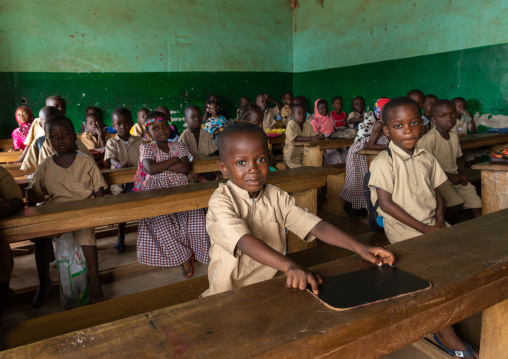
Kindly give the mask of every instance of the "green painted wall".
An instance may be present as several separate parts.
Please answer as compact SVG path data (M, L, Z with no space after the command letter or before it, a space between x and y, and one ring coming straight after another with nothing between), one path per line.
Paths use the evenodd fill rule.
M154 107L163 103L175 112L175 117L182 117L181 111L188 103L204 104L206 94L216 92L225 99L225 105L230 113L234 113L241 95L253 96L269 91L275 97L292 88L292 15L288 4L282 1L264 0L223 0L219 1L199 0L128 0L120 2L111 0L67 1L59 0L29 1L3 0L0 4L0 123L0 138L8 137L15 126L14 110L25 98L29 107L37 114L47 96L58 93L68 101L68 115L77 126L84 116L84 108L89 105L97 105L104 108L107 120L112 109L123 104L135 111L142 106Z

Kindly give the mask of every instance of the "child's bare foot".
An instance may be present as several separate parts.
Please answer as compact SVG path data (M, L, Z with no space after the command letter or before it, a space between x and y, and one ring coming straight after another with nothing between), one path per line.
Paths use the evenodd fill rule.
M193 257L191 257L191 258L182 264L183 269L184 273L183 273L185 278L187 279L193 276L194 272Z
M49 282L45 283L40 283L39 287L33 300L32 305L34 308L38 309L43 307L46 301L53 284L54 283L50 280Z
M92 304L100 302L104 300L104 293L101 285L99 281L90 281L90 304Z

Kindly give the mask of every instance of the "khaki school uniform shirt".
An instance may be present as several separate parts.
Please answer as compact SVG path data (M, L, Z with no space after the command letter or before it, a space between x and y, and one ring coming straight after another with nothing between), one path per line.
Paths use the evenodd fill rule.
M208 132L200 128L199 137L199 144L197 144L194 134L188 129L185 129L182 133L177 142L183 143L187 148L190 153L194 159L198 159L206 157L218 150L217 145Z
M301 167L303 159L303 146L295 146L294 143L295 139L299 136L308 137L317 135L310 123L304 122L302 130L296 121L293 120L288 123L285 134L285 144L283 152L284 154L284 160L290 169L291 168Z
M81 135L80 139L81 141L87 149L98 149L103 147L101 143L99 138L94 136L91 132L87 131ZM111 136L107 134L106 133L105 138L106 144L108 140L109 140Z
M352 128L356 127L354 123L349 123L348 120L352 118L358 118L364 116L365 113L361 114L355 111L349 113L347 117L346 122L347 127Z
M31 145L28 150L20 169L26 171L30 173L34 173L40 163L46 158L51 156L57 152L52 148L48 139L45 139L39 151L35 140ZM91 153L81 141L78 137L76 140L76 146L79 152L83 153L93 159L95 158Z
M286 105L279 111L283 120L284 126L287 126L292 117L292 109L290 106Z
M62 168L55 163L52 155L40 163L27 189L27 198L35 202L58 203L92 198L94 192L96 192L101 188L107 188L107 185L98 167L93 159L82 153L78 152L74 161L70 167L66 168ZM46 200L46 196L50 197Z
M286 192L270 184L264 186L257 198L250 198L248 192L229 181L225 184L221 184L211 197L206 218L206 228L211 240L210 256L211 260L208 270L209 288L201 296L207 296L241 287L273 278L278 270L261 264L239 250L237 244L241 237L247 234L251 234L264 242L279 253L286 254L285 228L307 241L315 239L309 232L321 219L295 204L295 199Z
M140 137L130 135L127 143L118 136L109 139L106 145L104 161L108 160L112 158L121 161L129 161L133 166L137 167L139 162L140 150L140 146L146 142ZM112 164L111 168L115 168Z
M145 135L145 126L139 123L136 123L132 128L130 132L130 134L135 136L142 137L142 139Z
M431 153L437 160L444 171L448 173L458 173L457 163L457 159L463 155L460 146L458 135L450 130L449 132L450 136L449 140L444 139L437 130L434 128L422 137L418 144L422 148Z
M41 127L40 120L39 118L35 118L31 126L28 134L24 142L25 146L30 146L35 139L41 136L45 136L44 128Z
M275 120L276 115L279 114L279 110L277 106L276 106L272 108L267 108L264 113L263 126L263 130L269 129L273 129L275 126L276 121Z
M373 204L378 200L376 188L380 188L392 194L392 200L415 219L426 224L432 221L435 216L437 204L435 189L448 179L436 160L432 155L417 144L412 157L390 141L389 147L392 153L391 159L387 151L382 151L372 162L370 166L371 177L369 183L371 190L371 200ZM380 216L389 220L398 221L380 208L376 209Z

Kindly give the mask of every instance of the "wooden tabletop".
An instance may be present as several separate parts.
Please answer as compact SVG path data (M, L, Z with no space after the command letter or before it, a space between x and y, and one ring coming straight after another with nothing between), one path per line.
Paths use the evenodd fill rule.
M7 138L5 139L0 139L0 149L12 149L13 147L13 139L11 138Z
M498 163L482 162L484 163L475 164L471 167L472 169L486 171L501 171L508 172L508 164Z
M298 142L294 142L293 145L298 146L306 146L304 147L318 146L322 150L338 148L343 148L350 147L355 141L351 139L325 139L323 140L310 141Z
M207 207L210 197L220 183L227 180L222 180L141 192L125 194L61 203L55 203L39 206L26 208L22 211L6 217L0 218L0 236L11 242L70 231L82 228L93 227L124 222L149 217ZM326 168L303 167L284 171L270 172L268 182L290 193L309 189L318 188L326 184L326 176L339 173L338 169Z
M2 352L3 358L40 357L46 358L149 357L209 358L333 358L364 359L381 357L438 330L503 301L508 298L508 241L504 240L508 232L507 209L445 229L387 246L397 257L396 266L431 282L433 288L421 292L346 311L334 311L325 306L310 293L284 288L285 278L281 277L213 296L154 311L87 329L78 331ZM325 277L361 269L372 266L357 256L349 257L314 267L313 271ZM505 341L504 337L492 335L491 340Z
M0 154L0 163L13 162L17 161L22 154L22 151L15 151L9 152L5 151L1 151Z

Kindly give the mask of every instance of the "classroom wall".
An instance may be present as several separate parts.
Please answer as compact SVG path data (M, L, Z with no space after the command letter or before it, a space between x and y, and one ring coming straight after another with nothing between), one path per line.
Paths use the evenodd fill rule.
M494 114L508 114L508 24L505 20L507 10L506 1L496 0L445 1L441 0L339 1L323 1L323 8L314 0L299 0L300 6L294 14L293 62L295 94L306 94L310 99L309 104L319 97L331 98L340 95L344 98L345 110L349 111L353 96L363 96L371 110L375 100L380 96L393 97L404 95L409 90L417 88L442 98L465 97L471 110Z
M132 0L120 2L109 0L72 1L54 0L21 2L13 0L4 0L0 5L0 113L0 138L8 137L15 126L14 109L25 102L37 114L47 96L59 94L67 100L68 115L78 128L86 106L97 105L104 109L107 121L113 108L123 105L135 111L141 107L153 108L162 104L175 111L174 117L183 118L182 110L190 103L203 105L207 94L213 92L224 98L224 105L231 114L235 114L239 97L243 95L253 96L270 90L273 96L278 97L285 91L292 89L292 15L288 4L283 1L263 0L236 1L232 0L213 1L201 0Z

